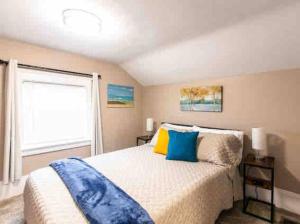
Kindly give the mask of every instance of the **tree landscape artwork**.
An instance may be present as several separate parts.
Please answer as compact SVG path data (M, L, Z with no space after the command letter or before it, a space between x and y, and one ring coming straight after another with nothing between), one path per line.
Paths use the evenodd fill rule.
M222 94L223 90L222 86L200 86L202 87L181 88L180 91L180 107L182 111L190 111L211 112L222 112Z
M108 107L120 108L125 108L134 107L134 87L111 84L108 84L107 91L107 96L108 98L107 103Z

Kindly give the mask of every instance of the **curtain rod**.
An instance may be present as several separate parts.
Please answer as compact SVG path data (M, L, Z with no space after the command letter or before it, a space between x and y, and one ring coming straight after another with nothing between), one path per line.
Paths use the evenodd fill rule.
M76 72L64 70L50 68L37 66L30 65L26 64L22 64L18 63L18 67L23 68L36 70L43 71L54 72L64 74L70 74L78 76L89 77L93 76L92 75L92 74ZM8 63L8 61L2 60L0 58L0 64L4 64L7 65ZM101 75L99 75L98 76L101 80Z

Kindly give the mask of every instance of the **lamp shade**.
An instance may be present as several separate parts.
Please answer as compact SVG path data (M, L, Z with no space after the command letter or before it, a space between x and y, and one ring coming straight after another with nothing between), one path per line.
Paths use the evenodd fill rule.
M265 129L261 127L259 128L252 128L252 148L256 150L265 150L267 146Z
M153 123L153 118L147 118L146 121L146 131L151 132L153 131L153 125L154 121Z

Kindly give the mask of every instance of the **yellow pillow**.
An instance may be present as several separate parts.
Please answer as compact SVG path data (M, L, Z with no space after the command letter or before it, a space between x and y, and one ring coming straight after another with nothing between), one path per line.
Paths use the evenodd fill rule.
M162 128L161 129L160 127L159 132L157 143L154 148L154 152L157 153L161 154L166 155L168 150L169 137L168 130L166 130Z

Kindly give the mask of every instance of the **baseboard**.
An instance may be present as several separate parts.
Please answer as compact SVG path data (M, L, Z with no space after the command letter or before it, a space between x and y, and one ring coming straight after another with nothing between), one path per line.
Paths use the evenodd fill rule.
M7 184L3 184L3 182L0 182L0 201L14 196L19 195L23 193L26 181L28 176L23 176L19 181L12 183Z
M274 203L277 208L280 208L296 214L300 215L300 194L296 194L296 193L284 190L279 188L275 188L274 191ZM257 187L257 191L259 199L266 201L270 201L271 200L270 191L265 190ZM256 197L255 188L256 187L251 186L247 186L247 194L253 197Z

